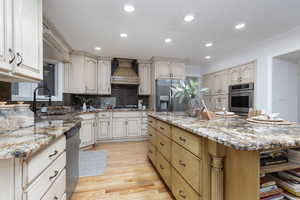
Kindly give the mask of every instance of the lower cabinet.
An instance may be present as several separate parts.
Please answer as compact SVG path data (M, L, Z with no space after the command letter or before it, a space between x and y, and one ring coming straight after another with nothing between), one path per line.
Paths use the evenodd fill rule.
M108 112L90 113L80 114L79 118L82 118L82 124L80 132L81 145L80 146L81 148L89 146L94 144L97 142L107 142L124 140L128 141L133 140L146 139L148 135L147 112L132 112L134 111L127 112L123 112Z
M94 133L95 131L94 126L95 128L95 119L87 119L82 121L80 132L80 136L81 142L80 147L85 147L91 145L95 143Z
M148 127L150 138L148 145L148 157L167 186L172 192L176 200L201 200L202 188L202 173L201 150L202 142L200 138L184 131L178 128L172 127L170 133L171 134L163 134L162 131L167 131L165 123L152 118ZM152 124L156 124L154 128ZM168 138L166 135L172 136Z
M96 140L110 139L112 138L111 131L111 120L109 119L98 119L97 122L97 130L95 131L96 133Z

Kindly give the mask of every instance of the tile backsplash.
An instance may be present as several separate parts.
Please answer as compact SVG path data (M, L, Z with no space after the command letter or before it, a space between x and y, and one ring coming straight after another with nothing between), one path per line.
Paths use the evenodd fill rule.
M111 102L117 106L136 105L138 105L138 100L142 99L143 101L143 105L145 105L148 109L149 105L149 97L147 96L139 96L138 93L138 86L136 85L112 85L111 91L112 91L111 95L97 95L75 94L64 94L64 102L66 106L81 106L83 102L83 101L87 102L87 105L91 105L95 107L103 107L104 104L105 106L105 102Z

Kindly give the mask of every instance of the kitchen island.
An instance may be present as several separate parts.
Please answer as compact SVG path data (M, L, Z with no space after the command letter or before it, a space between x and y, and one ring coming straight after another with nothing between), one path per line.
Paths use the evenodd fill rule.
M175 113L151 113L148 115L149 133L151 137L149 144L149 158L168 187L172 192L176 199L181 200L187 199L192 200L260 200L260 178L262 174L284 170L300 168L299 165L288 163L278 166L260 167L260 153L268 150L292 148L300 146L300 126L296 124L288 126L276 126L252 124L243 119L218 119L211 121L199 121L198 119L185 116L176 115Z

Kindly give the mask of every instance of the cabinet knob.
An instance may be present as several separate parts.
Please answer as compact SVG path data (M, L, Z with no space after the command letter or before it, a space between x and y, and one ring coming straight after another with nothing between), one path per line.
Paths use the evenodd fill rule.
M12 55L12 57L9 61L9 64L12 64L14 61L16 57L16 56L13 50L10 48L9 51Z
M59 171L57 170L55 170L54 173L54 175L49 177L49 179L50 181L58 175Z
M183 198L185 199L186 197L187 196L183 194L185 193L181 190L179 190L179 195Z
M186 164L181 160L179 160L179 164L184 167L186 167Z
M20 59L20 60L17 64L17 66L20 66L23 62L23 58L19 52L16 54Z

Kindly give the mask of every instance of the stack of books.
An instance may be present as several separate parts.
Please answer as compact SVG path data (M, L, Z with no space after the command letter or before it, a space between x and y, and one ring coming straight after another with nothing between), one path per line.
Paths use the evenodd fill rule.
M278 186L279 186L285 190L284 192L284 196L288 199L293 200L300 200L300 169L293 169L295 170L291 170L280 172L277 173L272 175L273 180L275 180Z
M263 200L280 200L284 199L283 190L277 186L276 182L273 179L273 178L267 175L267 176L262 177L260 181L261 185L260 186L260 199Z
M287 153L288 157L288 160L293 163L298 164L300 164L300 148L295 148L297 149L288 149L288 155Z
M276 151L268 152L261 153L260 157L260 161L262 166L267 166L279 164L286 163L288 162L287 153L285 151L281 150L280 151Z

